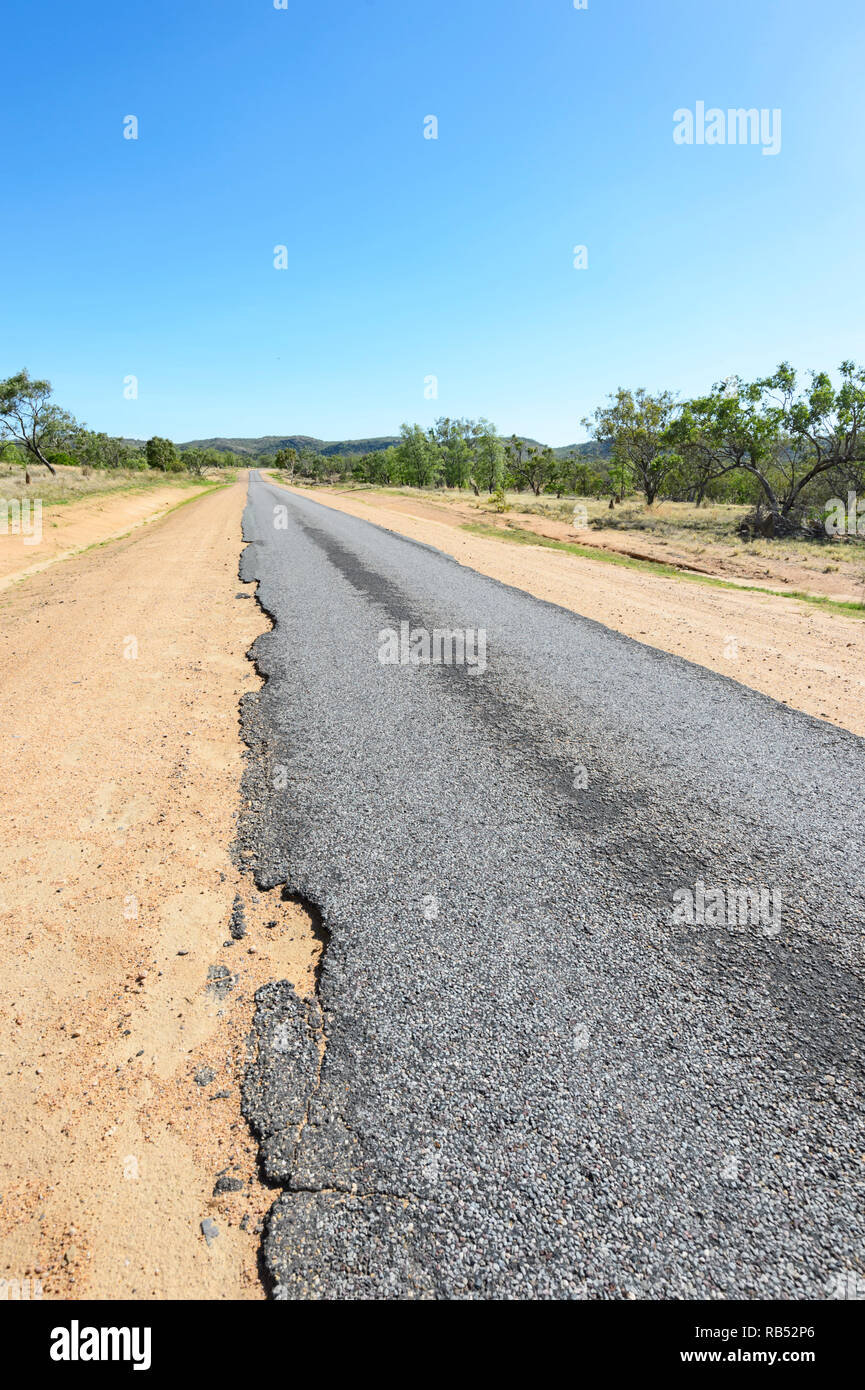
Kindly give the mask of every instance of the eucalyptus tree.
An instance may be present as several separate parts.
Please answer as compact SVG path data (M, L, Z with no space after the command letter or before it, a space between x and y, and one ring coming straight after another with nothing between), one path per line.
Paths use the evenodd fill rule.
M51 384L45 380L33 380L26 369L0 382L0 440L10 440L23 447L25 454L25 473L27 484L30 480L28 464L35 462L44 466L55 476L57 470L48 455L69 445L78 428L73 417L51 401Z
M166 472L177 472L182 466L178 457L177 450L172 441L155 435L146 442L146 454L147 464L150 469Z
M470 441L474 422L466 419L452 419L442 416L433 427L433 435L442 456L445 486L462 489L468 485L472 472L472 449Z
M482 417L472 425L471 435L474 469L469 481L477 490L477 485L484 486L491 495L501 485L503 477L503 453L502 442L493 423Z
M274 456L274 464L277 469L287 472L292 479L299 462L299 455L297 450L293 447L279 449Z
M718 478L737 469L754 477L775 527L788 530L791 517L802 512L814 481L826 474L860 478L865 460L865 369L848 360L839 368L840 385L836 388L827 372L810 372L808 383L802 387L790 363L782 363L772 375L730 390L727 382L716 385L708 395L686 404L677 427L681 444L699 454L706 479Z
M409 485L419 487L433 487L443 474L443 464L441 453L432 431L427 432L419 424L409 425L405 423L401 426L400 441L395 447L395 454L401 480Z
M592 429L598 442L611 441L611 473L618 476L618 501L623 500L628 483L631 477L644 493L647 505L652 506L663 489L668 478L681 464L681 457L675 446L672 428L681 410L672 392L664 391L653 394L640 387L634 391L620 387L609 399L609 405L599 407L591 418L582 423Z

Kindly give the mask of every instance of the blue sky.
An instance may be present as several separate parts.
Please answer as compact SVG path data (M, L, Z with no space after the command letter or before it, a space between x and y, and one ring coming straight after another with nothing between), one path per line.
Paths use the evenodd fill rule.
M145 0L140 4L43 2L10 9L4 19L3 129L7 155L0 233L0 376L22 367L52 380L58 401L94 428L139 438L304 433L331 439L397 432L401 422L468 414L558 445L586 436L579 421L619 385L698 391L733 373L758 376L786 357L803 370L865 357L862 281L865 6L856 0L592 0L579 12L570 0L288 0L284 11L265 0ZM676 146L672 113L705 106L782 109L782 148L775 158L752 146ZM139 140L123 139L123 117L138 117ZM439 139L422 138L426 115L439 118ZM588 247L588 269L572 267L576 244ZM288 270L273 268L276 245L288 247ZM123 382L138 377L138 400L124 400ZM423 395L428 376L438 378L438 399Z

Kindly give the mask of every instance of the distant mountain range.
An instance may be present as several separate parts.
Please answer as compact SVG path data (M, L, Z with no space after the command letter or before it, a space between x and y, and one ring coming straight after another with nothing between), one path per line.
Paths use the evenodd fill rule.
M312 450L324 456L341 455L360 455L385 450L399 442L398 437L378 437L366 439L339 441L327 441L307 436L265 436L257 438L217 438L191 441L179 448L210 448L220 451L227 451L242 455L261 456L274 455L281 449Z
M256 438L230 438L220 437L192 440L177 446L181 450L192 448L209 449L250 457L273 456L282 448L293 448L298 451L311 450L323 456L358 456L388 449L399 442L399 436L384 436L353 440L327 441L308 436L264 436ZM606 457L609 453L609 445L606 441L600 445L593 441L559 447L552 452L559 458L575 453L589 457ZM526 444L539 445L539 441L526 437L517 436ZM127 440L128 443L141 446L145 441Z

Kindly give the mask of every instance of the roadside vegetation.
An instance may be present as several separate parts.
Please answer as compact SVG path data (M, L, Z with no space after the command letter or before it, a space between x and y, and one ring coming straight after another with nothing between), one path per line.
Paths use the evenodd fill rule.
M772 375L749 382L730 377L694 399L680 400L671 392L620 387L582 423L592 437L584 443L556 449L516 435L504 439L488 419L440 419L430 428L404 423L398 439L379 438L339 445L301 439L214 440L184 447L158 435L146 441L123 440L89 429L53 401L50 385L22 371L0 383L0 476L6 489L27 488L38 474L42 492L53 501L126 487L155 486L163 479L229 480L238 466L261 465L288 483L421 491L460 498L500 516L515 510L603 532L643 533L657 545L682 544L695 554L715 543L744 545L752 558L760 546L776 557L783 547L800 551L795 558L814 565L830 540L844 545L846 555L860 551L865 534L865 369L848 360L835 373L813 372L802 378L785 362Z
M52 400L50 382L32 379L25 369L0 383L0 475L5 496L23 495L38 476L42 501L56 503L97 494L157 486L170 477L175 484L191 479L201 482L230 481L239 462L230 451L198 448L179 449L169 440L157 436L145 442L131 441L90 430Z
M358 455L321 454L309 449L282 449L259 460L289 482L452 490L487 498L491 509L504 512L514 505L513 498L535 501L577 499L592 503L591 526L602 529L636 525L655 530L654 509L665 502L689 505L692 529L705 529L728 538L736 531L749 539L855 537L865 530L865 369L847 360L833 379L825 372L810 373L804 380L785 362L770 376L747 383L732 377L698 398L681 401L668 391L620 388L583 423L593 436L587 443L556 449L516 436L501 438L489 420L440 418L431 429L404 423L398 443ZM861 515L848 510L850 493L862 496ZM641 504L638 522L633 503Z
M203 486L215 486L232 480L234 474L222 472L217 476L194 476L188 473L171 475L146 469L85 470L77 466L59 465L56 476L39 479L38 496L43 505L54 508L75 502L111 496L138 494L165 487L169 483L174 487L188 487L191 491L200 492ZM8 461L0 461L0 495L7 504L15 500L23 501L34 491L33 484L26 485L21 465Z

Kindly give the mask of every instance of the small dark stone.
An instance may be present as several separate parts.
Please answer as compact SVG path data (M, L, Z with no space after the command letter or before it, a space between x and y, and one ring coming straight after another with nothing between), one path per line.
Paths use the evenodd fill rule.
M247 929L244 906L240 896L236 895L234 901L229 927L231 937L235 940L242 940L246 935Z
M220 1176L216 1182L213 1191L214 1196L221 1193L241 1191L244 1187L244 1183L242 1180L228 1176Z
M203 1087L209 1085L215 1078L216 1072L211 1068L205 1067L200 1069L195 1073L194 1080L196 1084Z

